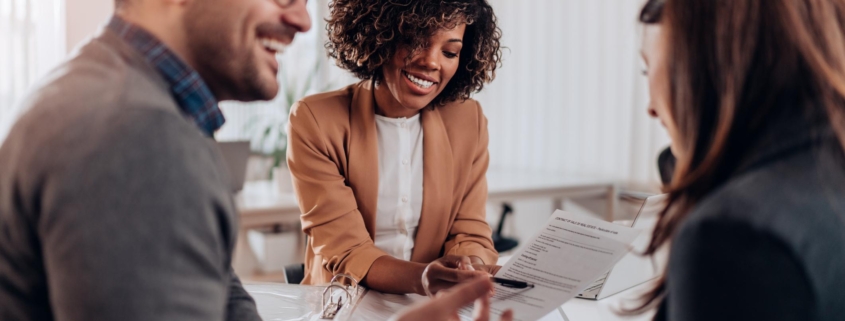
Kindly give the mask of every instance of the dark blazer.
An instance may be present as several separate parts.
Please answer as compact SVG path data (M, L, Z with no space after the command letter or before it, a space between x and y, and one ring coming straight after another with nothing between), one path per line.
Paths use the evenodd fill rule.
M822 124L828 120L806 121L797 116L773 122L759 147L752 149L755 156L725 184L712 193L696 206L673 239L667 273L667 296L659 309L655 320L845 320L845 163L837 149L837 142L831 130Z
M17 122L0 149L0 321L64 320L71 321L115 320L136 321L159 320L260 320L256 306L231 270L231 256L237 233L237 217L224 161L214 141L205 136L195 124L182 115L165 81L143 57L107 29L47 77L24 103L28 112Z

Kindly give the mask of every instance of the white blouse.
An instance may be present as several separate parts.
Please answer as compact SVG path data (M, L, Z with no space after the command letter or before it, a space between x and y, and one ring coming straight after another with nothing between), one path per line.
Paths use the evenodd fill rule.
M377 247L398 259L410 260L414 245L414 239L420 219L423 194L423 134L419 114L409 118L392 118L376 115L376 122L378 134L378 175L379 179L375 238L374 242Z

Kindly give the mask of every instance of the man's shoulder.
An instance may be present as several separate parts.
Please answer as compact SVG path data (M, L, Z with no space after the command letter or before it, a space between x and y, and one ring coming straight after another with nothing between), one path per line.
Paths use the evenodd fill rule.
M34 112L38 113L57 108L61 108L65 112L72 112L81 107L88 107L106 105L117 101L125 88L129 72L127 64L118 54L96 39L74 51L69 58L54 69L33 86L22 103L21 108L29 113ZM67 108L68 104L77 107L72 109Z
M28 172L32 173L59 169L63 172L91 167L91 162L115 157L140 156L172 163L180 163L188 159L208 157L213 151L208 139L188 121L168 111L154 108L131 108L118 112L107 110L103 112L95 111L81 117L63 122L53 120L41 121L33 119L22 119L9 134L0 151L0 155L4 158L10 157L17 160L3 165L12 165L17 168L0 168L0 170L10 170L21 173ZM61 115L50 115L46 117L58 119Z
M61 136L75 128L95 125L98 119L107 118L131 109L165 110L178 117L178 109L160 79L156 79L156 74L150 72L151 67L115 47L114 41L104 34L81 47L67 60L54 69L33 87L21 103L20 109L24 112L16 122L8 138L13 139L17 137L38 145L46 140Z
M21 107L24 112L14 125L4 143L4 153L10 153L18 160L32 165L53 163L58 158L68 162L77 157L85 157L86 153L95 151L133 130L134 135L143 134L145 129L150 136L165 131L176 131L193 138L202 137L180 113L165 87L145 69L144 62L127 56L101 36L82 47L35 86L23 101ZM181 143L181 138L174 138L173 143Z
M167 85L155 69L136 52L109 31L103 33L78 49L67 60L52 71L35 86L23 103L25 110L36 108L61 108L66 111L68 104L77 108L111 106L118 102L140 103L139 97L144 97L143 101L159 103L172 101L169 96ZM164 102L161 98L168 98Z

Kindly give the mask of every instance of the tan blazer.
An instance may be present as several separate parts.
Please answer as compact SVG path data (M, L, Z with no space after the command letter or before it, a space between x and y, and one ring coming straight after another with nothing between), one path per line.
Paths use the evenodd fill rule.
M328 282L335 273L346 273L361 281L375 260L387 254L374 245L378 183L378 148L374 98L372 81L364 81L340 90L306 97L291 108L287 159L302 212L302 229L310 237L306 252L304 284L322 284ZM478 256L487 264L495 264L498 256L491 239L491 230L485 219L485 205L487 197L486 171L489 163L487 121L477 101L467 100L433 108L425 108L420 115L424 134L423 149L423 205L411 261L428 263L446 254Z

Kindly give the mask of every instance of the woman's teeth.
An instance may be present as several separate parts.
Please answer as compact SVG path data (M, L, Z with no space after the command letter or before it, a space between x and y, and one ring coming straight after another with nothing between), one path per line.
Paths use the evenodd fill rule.
M406 72L402 73L412 82L418 86L425 89L430 87L435 83L430 81L429 81L418 78Z
M260 38L259 41L266 49L274 52L278 54L280 54L284 52L287 46L287 45L274 39L268 38Z

